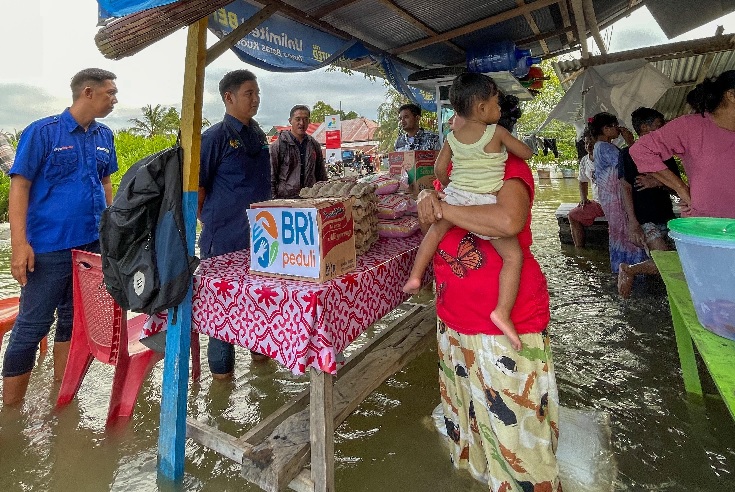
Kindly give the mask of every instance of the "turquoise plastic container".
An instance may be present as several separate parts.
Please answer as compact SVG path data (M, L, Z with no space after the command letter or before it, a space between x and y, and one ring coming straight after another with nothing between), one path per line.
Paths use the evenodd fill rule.
M674 239L699 322L711 332L735 341L735 219L707 218L676 218L669 222L670 236Z

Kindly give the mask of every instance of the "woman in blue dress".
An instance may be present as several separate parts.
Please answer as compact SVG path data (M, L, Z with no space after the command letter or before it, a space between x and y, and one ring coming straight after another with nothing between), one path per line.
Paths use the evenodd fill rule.
M593 153L595 165L595 176L598 189L599 200L608 221L609 233L609 248L612 273L617 274L621 263L634 264L647 258L645 251L641 248L629 241L627 228L628 220L623 205L621 194L619 158L620 150L610 142L622 135L632 143L632 135L629 130L619 126L617 118L612 114L603 112L597 114L588 121L589 130L596 141Z

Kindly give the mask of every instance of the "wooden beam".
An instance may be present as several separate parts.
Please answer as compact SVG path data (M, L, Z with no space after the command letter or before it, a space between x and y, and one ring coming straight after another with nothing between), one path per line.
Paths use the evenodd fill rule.
M536 35L540 35L541 32L532 16L531 16L530 12L525 12L523 15L525 19L532 31ZM544 53L546 54L550 53L548 47L544 39L540 39L539 43ZM526 5L524 0L516 0L517 6L521 7Z
M601 54L606 55L607 51L601 36L592 0L583 0L583 9L586 20L595 41Z
M537 35L522 39L517 41L516 45L520 47L528 45L537 42L565 34L569 34L573 32L574 27L570 26L566 27L552 31L543 32Z
M570 0L572 5L573 12L575 23L577 30L577 38L580 44L582 59L586 59L590 56L587 41L587 29L585 23L584 11L583 9L582 0Z
M716 36L708 38L670 43L656 46L641 48L603 55L595 56L580 60L583 67L586 67L635 59L644 58L650 61L656 61L664 59L680 58L685 56L698 55L721 51L727 51L735 49L735 35L729 33L728 35Z
M626 10L613 14L602 21L599 26L602 31L622 18L626 17L644 5L641 1L631 0L631 6ZM569 47L551 52L547 55L543 55L542 58L547 59L552 58L573 52L578 50L579 48L575 46L571 46Z
M468 24L459 28L412 43L389 50L390 54L397 55L435 44L481 29L497 24L535 10L546 7L550 5L558 2L558 0L537 0L537 1L495 15L479 21Z
M158 450L158 471L161 476L172 481L180 480L184 473L187 399L188 395L189 360L191 337L192 299L192 279L186 297L176 309L169 309L164 362ZM206 17L188 27L181 119L181 143L183 151L183 207L188 253L193 256L196 228L197 195L199 176L201 133L207 25L208 21Z
M334 35L345 40L349 40L357 37L352 34L337 28L307 13L280 0L257 0L259 4L268 5L277 5L280 12L291 19ZM359 41L369 50L377 54L386 54L385 50L358 38ZM421 67L407 60L400 60L405 64L414 69L420 69Z
M279 11L291 19L312 27L316 28L345 40L355 38L352 34L337 28L328 23L321 20L307 13L280 0L259 0L257 2L267 6L272 5L277 6ZM364 45L370 49L379 52L383 50L363 42Z
M405 20L417 28L424 31L427 35L434 36L438 34L438 33L427 25L391 0L377 0L396 12ZM464 56L466 54L465 50L456 45L456 44L446 40L445 43L456 51ZM521 2L524 0L516 0Z
M571 19L570 18L567 0L559 0L559 6L562 18L564 28L567 36L567 40L570 44L574 41L574 37L572 33Z
M316 19L320 19L328 14L333 12L341 8L349 5L359 0L339 0L325 5L319 9L311 13L311 16Z
M206 57L206 65L208 65L232 47L251 31L279 10L278 5L266 5L258 12L244 22L239 25L232 31L207 50Z
M187 418L187 437L220 454L238 463L242 463L243 458L245 454L245 448L251 446L241 442L235 437L216 428L198 421L192 418Z
M341 424L369 394L387 379L425 349L435 339L436 321L434 308L424 308L418 315L414 316L398 327L377 347L365 355L364 359L346 374L340 374L333 391L334 401L334 426ZM270 449L273 453L273 459L267 464L252 462L244 458L242 473L244 477L267 491L277 492L281 490L297 477L309 458L310 437L309 432L309 409L304 409L278 425L263 442L255 446L253 450Z
M281 407L250 429L247 433L240 437L239 441L251 444L258 444L273 431L278 424L290 416L308 407L310 396L307 388L286 404ZM377 346L396 329L411 319L420 311L428 307L425 305L413 305L402 316L390 323L387 327L359 349L352 353L348 359L338 372L338 378L347 374L358 364ZM409 304L404 302L403 306Z

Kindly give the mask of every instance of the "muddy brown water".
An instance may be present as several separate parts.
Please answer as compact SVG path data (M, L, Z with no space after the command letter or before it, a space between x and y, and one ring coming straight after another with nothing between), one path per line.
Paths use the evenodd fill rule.
M554 211L560 203L578 200L575 179L540 181L533 215L534 251L548 279L551 297L553 346L561 402L568 407L602 409L610 414L613 449L618 470L614 491L735 491L735 425L721 399L707 398L703 406L690 404L684 397L672 325L662 282L649 280L636 286L632 301L619 301L605 251L577 251L559 243ZM20 410L0 410L0 491L254 491L259 489L243 480L235 463L191 441L186 444L185 478L179 486L157 481L156 460L161 391L162 363L142 387L133 419L125 430L112 436L104 428L113 369L94 362L77 398L60 413L53 410L57 387L53 385L51 357L44 358L34 370L27 400ZM435 350L429 350L377 389L335 433L336 490L365 491L487 491L466 473L454 470L429 416L438 402ZM238 350L235 381L216 385L208 378L191 386L188 414L235 435L242 433L308 385L307 378L294 376L273 362L252 363L245 350ZM0 241L0 296L10 296L19 292L9 273L9 245ZM704 388L714 392L714 384L703 374ZM358 338L352 349L365 342ZM377 324L368 335L385 325Z

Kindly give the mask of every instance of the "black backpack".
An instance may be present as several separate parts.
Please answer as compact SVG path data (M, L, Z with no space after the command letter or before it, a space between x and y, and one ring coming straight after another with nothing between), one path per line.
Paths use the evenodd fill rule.
M199 261L197 257L190 257L187 252L182 202L182 168L183 162L181 146L177 145L147 157L136 163L125 173L111 206L103 212L100 223L100 242L104 279L108 293L126 310L151 314L179 305L185 297Z

